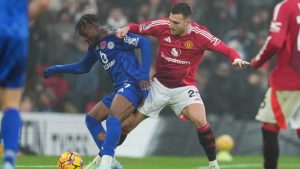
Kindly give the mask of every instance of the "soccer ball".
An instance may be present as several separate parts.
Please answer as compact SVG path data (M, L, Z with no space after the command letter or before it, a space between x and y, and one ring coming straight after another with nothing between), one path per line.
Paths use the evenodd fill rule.
M216 148L220 151L227 151L227 152L231 151L234 146L234 141L232 137L229 135L226 134L222 135L216 138Z
M79 154L75 152L65 152L62 154L61 155L57 161L57 168L60 169L82 169L83 167L83 163L81 158Z

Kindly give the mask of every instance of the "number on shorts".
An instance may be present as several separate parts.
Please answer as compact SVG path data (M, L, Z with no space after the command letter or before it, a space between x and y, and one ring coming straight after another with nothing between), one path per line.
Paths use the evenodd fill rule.
M199 92L198 91L190 90L188 91L189 97L198 97L196 96L200 97Z

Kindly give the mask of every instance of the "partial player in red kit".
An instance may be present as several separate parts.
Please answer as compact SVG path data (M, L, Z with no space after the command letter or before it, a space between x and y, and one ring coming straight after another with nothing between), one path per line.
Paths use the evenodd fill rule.
M215 140L210 126L206 119L205 108L199 93L195 78L197 67L203 58L203 54L205 50L215 51L228 57L233 62L233 66L238 67L244 67L248 62L241 60L237 52L227 46L220 40L214 36L203 26L201 26L191 20L192 12L191 7L185 3L177 3L171 10L170 17L140 24L131 24L127 27L121 28L116 32L117 36L122 37L129 32L146 35L151 35L155 37L159 40L159 47L157 56L156 73L153 81L151 85L149 94L145 101L144 105L138 109L138 113L130 118L128 122L123 124L123 130L129 132L138 124L147 117L157 117L163 108L169 104L178 117L185 117L193 122L196 128L200 143L204 149L208 158L210 169L220 169L216 160L215 145Z
M256 119L263 123L262 127L263 141L264 165L265 169L276 169L279 155L278 134L280 129L285 129L287 126L286 122L289 122L292 128L297 129L298 136L300 139L300 31L300 0L286 0L277 4L274 10L268 37L263 47L257 55L251 62L252 67L257 68L261 66L274 55L276 55L276 64L269 79L270 86L267 92L256 117Z

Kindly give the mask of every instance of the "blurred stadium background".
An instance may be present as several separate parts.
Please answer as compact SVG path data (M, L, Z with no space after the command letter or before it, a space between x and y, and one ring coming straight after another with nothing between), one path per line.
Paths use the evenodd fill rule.
M87 45L75 33L75 24L81 15L87 13L95 13L103 24L109 27L121 27L131 22L140 23L146 21L168 16L171 5L181 0L51 0L49 9L31 25L30 48L26 85L22 102L22 108L24 123L22 135L21 148L22 153L36 155L57 155L67 150L77 151L82 155L94 155L98 152L84 124L84 113L90 110L100 99L111 91L111 81L99 65L95 66L88 74L78 75L71 75L61 74L47 80L42 77L45 67L52 65L69 63L78 61L87 49ZM226 58L215 53L207 52L197 74L197 80L201 87L200 92L206 106L208 118L216 136L226 133L231 135L235 141L235 146L232 151L232 155L260 155L261 147L261 141L260 124L254 120L258 108L268 84L268 76L272 67L272 61L257 71L248 68L237 71L232 68L230 63ZM267 35L273 9L278 0L253 0L249 1L243 0L183 0L193 7L195 21L205 26L215 35L239 52L243 59L249 61L263 44ZM130 157L159 156L198 156L204 153L198 143L194 129L190 122L181 122L167 107L158 119L148 119L131 134L122 146L118 148L117 155ZM296 132L292 130L285 130L280 135L281 155L300 156L300 144L296 136ZM153 45L153 63L155 63L156 40L151 39L155 45Z

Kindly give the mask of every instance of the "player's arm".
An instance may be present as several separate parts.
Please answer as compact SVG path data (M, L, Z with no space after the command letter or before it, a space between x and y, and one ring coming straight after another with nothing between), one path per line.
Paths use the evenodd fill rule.
M30 0L29 5L29 15L30 21L31 21L37 18L41 13L47 9L49 2L49 0Z
M285 41L287 32L288 20L288 15L289 10L286 10L284 5L280 5L283 3L280 3L274 8L273 17L269 30L269 35L266 40L262 48L258 54L251 60L251 64L253 68L258 68L261 66L275 54L283 45Z
M160 31L162 27L163 27L170 24L170 21L166 19L158 19L160 20L156 20L147 22L140 24L136 24L132 23L130 24L126 27L118 29L116 32L117 37L121 38L125 36L128 32L131 32L137 34L145 35L149 35L157 37L160 35L161 31Z
M223 42L219 39L215 37L212 36L207 39L208 41L208 49L214 51L215 51L223 55L228 57L233 63L231 64L235 67L240 68L245 66L249 64L248 62L244 61L241 59L239 54L233 49L229 47Z
M67 64L63 65L55 65L47 68L44 72L44 77L47 78L51 77L52 76L57 73L65 73L76 74L80 74L89 72L91 68L97 60L97 57L94 57L96 56L91 53L93 52L88 52L83 58L82 60L76 63Z
M141 88L144 89L148 88L150 84L149 81L149 75L151 64L151 43L148 39L141 36L130 33L123 38L124 42L128 47L129 48L140 48L142 57L141 59L140 70L139 81L140 79Z

